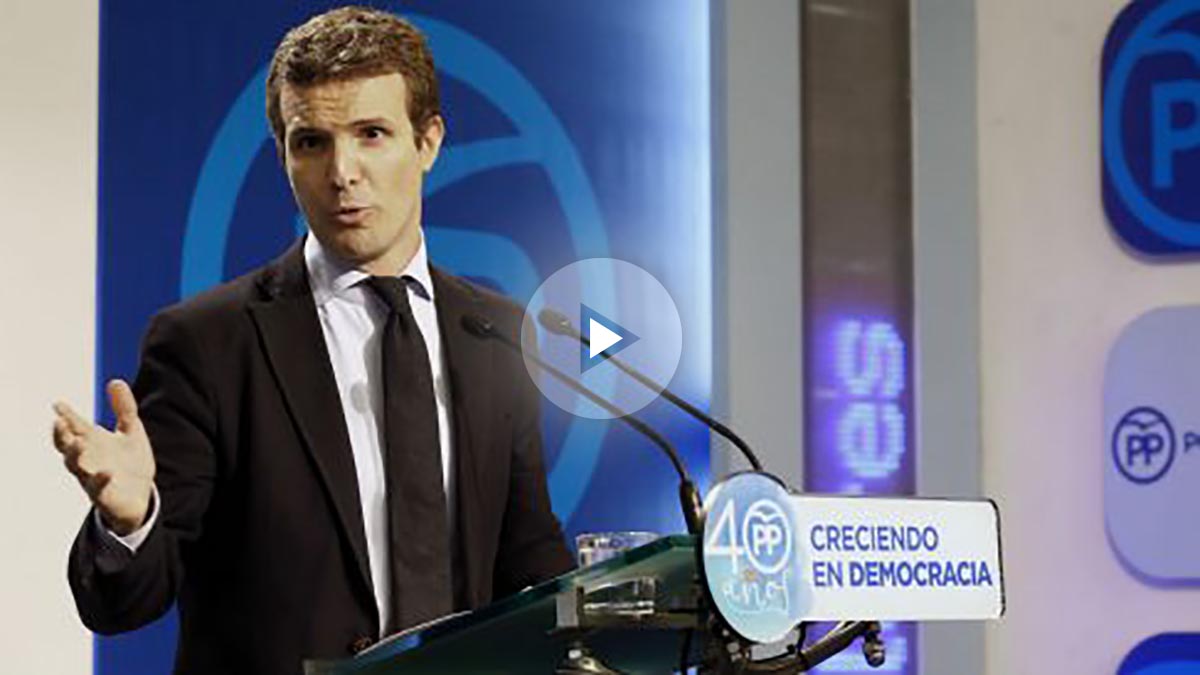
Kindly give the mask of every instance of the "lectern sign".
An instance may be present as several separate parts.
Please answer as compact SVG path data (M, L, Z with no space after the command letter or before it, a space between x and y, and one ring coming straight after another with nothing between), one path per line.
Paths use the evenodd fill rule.
M778 480L763 474L745 473L734 476L715 487L709 495L702 547L705 580L714 605L729 626L743 637L758 642L778 641L801 620L964 620L997 618L1004 612L998 513L993 502L926 499L811 496L790 494Z

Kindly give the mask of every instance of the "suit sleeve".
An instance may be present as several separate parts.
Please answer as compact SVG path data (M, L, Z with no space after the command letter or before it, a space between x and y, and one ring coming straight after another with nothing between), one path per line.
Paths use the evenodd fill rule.
M89 513L74 542L68 559L68 578L81 619L88 628L104 635L134 630L160 617L175 601L184 576L188 547L198 540L216 476L216 419L210 388L205 385L202 357L186 327L169 314L160 314L153 319L144 340L140 367L134 385L141 418L149 435L156 462L155 484L160 498L158 520L135 553L97 530Z
M540 424L540 392L530 378L519 356L514 356L511 370L515 387L512 448L509 482L509 496L502 524L500 546L494 582L495 596L502 597L563 574L574 567L574 559L566 545L560 524L552 511L547 487ZM527 321L522 338L525 349L537 350L536 335L531 323Z

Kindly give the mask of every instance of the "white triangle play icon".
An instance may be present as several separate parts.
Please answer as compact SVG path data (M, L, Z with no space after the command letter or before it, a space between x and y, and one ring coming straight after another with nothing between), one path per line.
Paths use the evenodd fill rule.
M590 358L594 358L599 354L605 351L622 340L622 336L604 326L604 325L594 319L590 319L589 332L589 354Z

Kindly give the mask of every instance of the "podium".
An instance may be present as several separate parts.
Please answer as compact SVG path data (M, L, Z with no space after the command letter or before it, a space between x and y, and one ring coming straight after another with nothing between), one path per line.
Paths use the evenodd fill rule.
M678 669L686 646L688 664L698 660L703 640L697 637L708 618L702 607L695 536L671 535L531 588L474 612L458 614L402 633L349 660L305 663L306 675L427 675L451 673L553 673L574 655L580 672L609 672L604 670L587 670L590 656L619 673L660 675ZM597 593L653 578L653 607L638 614L588 611L588 603Z
M306 675L427 675L447 673L664 674L698 664L700 672L787 675L807 671L861 639L865 662L876 667L886 660L879 621L968 621L997 619L1005 612L998 509L992 501L797 495L768 473L746 472L727 477L711 490L691 535L670 535L526 590L473 612L454 615L403 632L346 661L305 663ZM760 659L753 652L754 645L780 645L798 632L800 636L783 653ZM807 624L836 620L836 627L810 643L805 639Z

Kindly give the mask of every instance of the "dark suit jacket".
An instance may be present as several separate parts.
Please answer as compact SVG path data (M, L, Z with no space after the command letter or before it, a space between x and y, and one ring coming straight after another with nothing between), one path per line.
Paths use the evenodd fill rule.
M148 327L134 390L155 452L161 511L157 523L135 556L85 522L70 553L68 576L80 615L89 628L104 635L136 629L160 616L178 599L181 629L175 670L180 673L300 673L302 658L344 658L379 634L353 459L333 373L308 282L300 243L271 265L159 313ZM568 570L573 564L548 500L539 427L539 397L516 350L466 333L460 322L465 314L481 314L515 339L520 333L522 310L503 298L435 269L433 279L446 360L451 380L457 490L457 605L471 609Z

